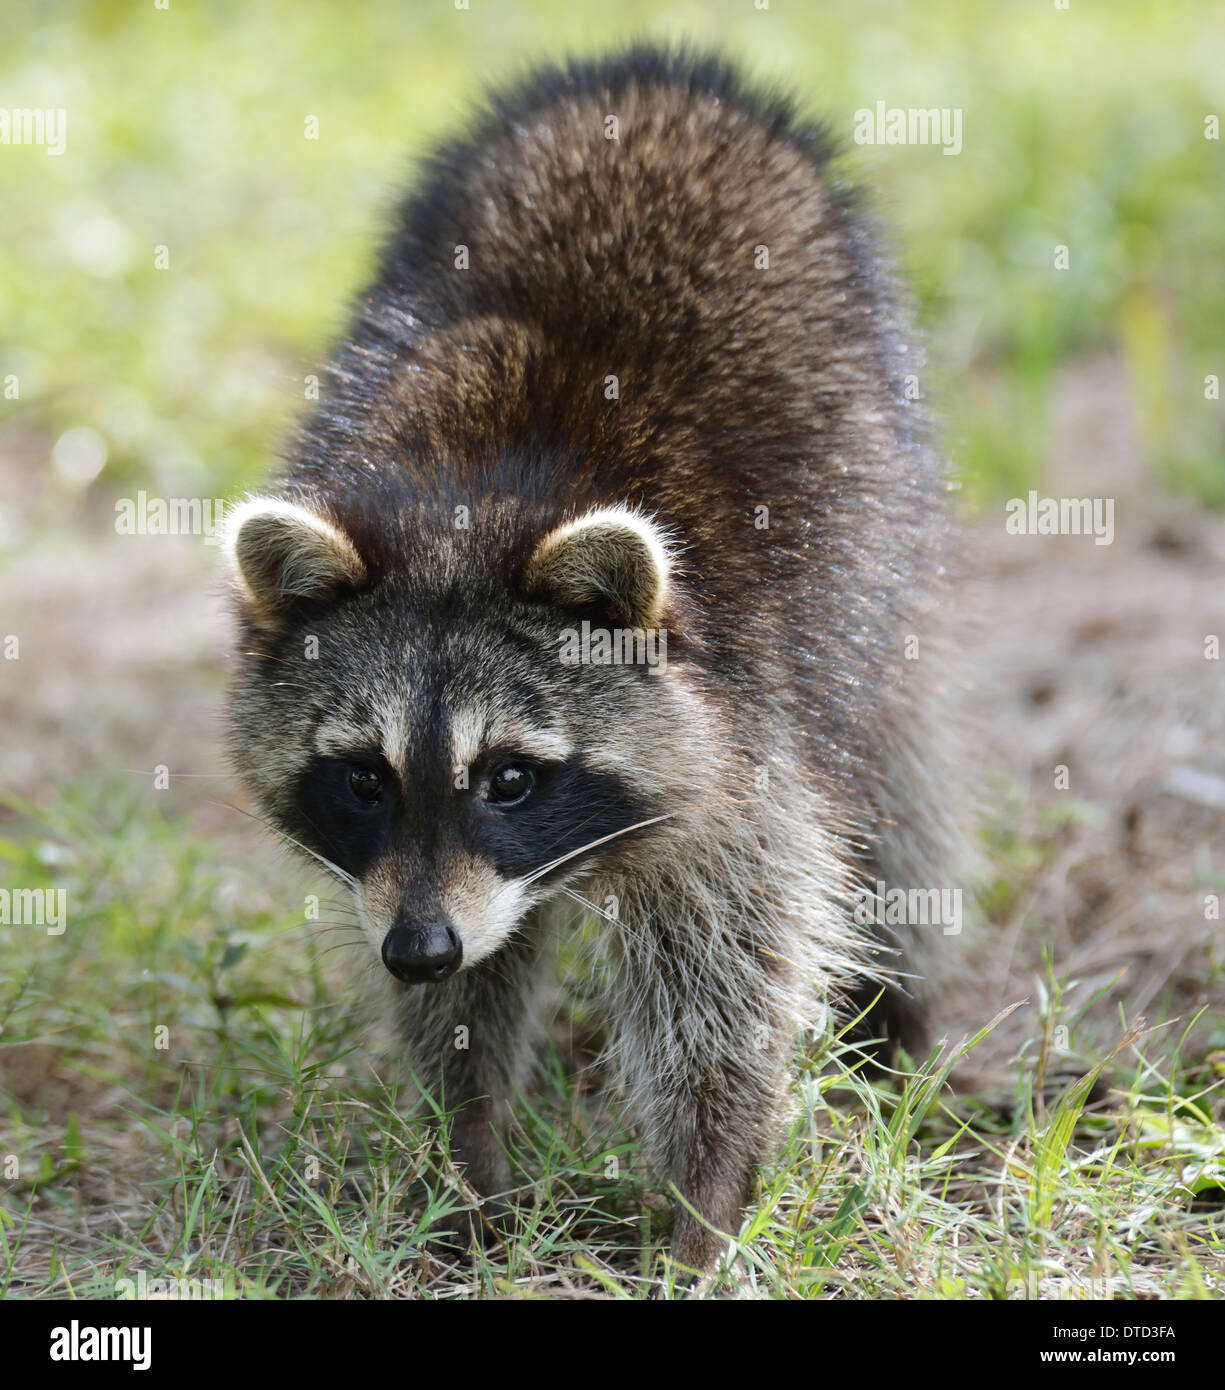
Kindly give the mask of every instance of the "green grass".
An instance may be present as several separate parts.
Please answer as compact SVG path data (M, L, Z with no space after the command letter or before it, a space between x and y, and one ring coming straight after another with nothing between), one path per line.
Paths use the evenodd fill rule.
M566 1059L568 1034L586 1035L582 1014L560 1022L536 1091L519 1102L511 1158L522 1187L520 1227L469 1258L451 1256L428 1238L439 1219L472 1199L446 1154L446 1115L405 1120L394 1070L377 1072L347 992L329 966L327 930L270 917L245 872L226 883L204 841L130 789L107 788L23 827L32 833L1 844L5 883L53 880L69 891L70 930L59 938L21 927L0 971L0 1041L11 1080L18 1050L34 1073L12 1086L0 1124L0 1155L16 1155L21 1171L0 1187L0 1293L10 1296L113 1296L118 1279L213 1280L229 1297L646 1297L655 1283L676 1291L663 1255L671 1204L620 1120L614 1097ZM944 1082L976 1041L971 1038L873 1088L859 1077L860 1056L836 1037L796 1061L796 1117L780 1160L762 1175L758 1202L732 1247L722 1285L747 1297L786 1298L1204 1297L1220 1290L1225 1172L1225 1062L1211 1044L1188 1056L1160 1028L1143 1036L1120 1022L1117 1055L1104 1059L1114 1089L1085 1109L1102 1061L1078 1060L1078 1017L1065 1010L1054 973L1043 997L1039 1054L1022 1061L1011 1097L958 1095ZM1059 1076L1052 1058L1056 1028L1066 1028Z

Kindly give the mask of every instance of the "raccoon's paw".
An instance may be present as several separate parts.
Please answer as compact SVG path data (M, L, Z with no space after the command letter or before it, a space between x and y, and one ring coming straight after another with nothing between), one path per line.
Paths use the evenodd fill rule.
M725 1270L715 1272L700 1274L683 1271L667 1273L653 1280L648 1296L650 1301L680 1301L741 1299L748 1295L739 1280Z
M655 1280L650 1295L652 1299L689 1300L711 1298L739 1297L740 1284L729 1270L725 1260L728 1244L727 1238L699 1224L687 1213L683 1213L674 1232L664 1269Z
M666 1277L658 1278L653 1282L648 1296L651 1301L688 1301L707 1297L715 1287L715 1280L713 1275L694 1275L686 1280L682 1279L672 1280Z

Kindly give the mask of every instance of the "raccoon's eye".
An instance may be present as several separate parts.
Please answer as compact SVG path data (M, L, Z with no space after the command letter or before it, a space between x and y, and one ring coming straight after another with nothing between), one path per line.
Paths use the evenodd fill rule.
M489 800L501 805L510 805L524 800L531 792L535 784L535 775L530 768L517 764L507 764L494 771L489 780L487 795Z
M353 767L349 773L349 786L357 798L366 803L376 803L381 799L383 791L383 782L381 776L374 770L364 767Z

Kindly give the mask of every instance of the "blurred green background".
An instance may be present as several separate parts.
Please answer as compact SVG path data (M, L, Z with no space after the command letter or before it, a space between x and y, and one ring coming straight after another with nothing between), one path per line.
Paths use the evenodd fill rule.
M66 507L109 514L112 498L139 485L160 494L223 495L257 481L302 390L302 379L343 323L345 302L369 267L384 213L417 153L458 125L483 87L541 57L592 51L637 36L684 37L727 50L757 74L782 81L849 143L857 107L962 107L965 150L952 159L929 147L850 147L843 171L869 187L916 289L932 352L937 410L968 496L982 502L1042 484L1053 381L1066 362L1102 346L1120 352L1147 467L1160 486L1225 503L1221 403L1205 400L1204 376L1225 370L1225 164L1221 141L1205 138L1205 117L1225 115L1225 7L1205 0L1072 0L1064 11L1051 0L801 3L797 0L643 3L435 3L172 0L6 5L0 36L5 105L68 109L67 153L57 158L32 145L1 148L0 378L17 375L21 397L0 400L0 453L26 462L25 524L64 524ZM81 425L91 432L47 468L56 439ZM1054 246L1070 247L1071 269L1053 270ZM169 271L154 268L157 245L169 248ZM318 117L319 139L305 138L307 117Z

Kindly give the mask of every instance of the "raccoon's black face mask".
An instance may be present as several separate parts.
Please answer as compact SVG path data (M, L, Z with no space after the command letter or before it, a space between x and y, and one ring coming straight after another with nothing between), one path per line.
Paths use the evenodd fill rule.
M283 833L352 884L364 929L390 972L406 984L441 980L496 951L537 905L622 855L674 801L660 748L692 734L692 712L676 673L668 668L669 554L667 539L649 520L625 508L604 509L548 530L519 563L492 564L477 535L447 555L431 551L376 576L343 526L317 506L289 500L254 500L232 514L227 543L249 640L231 704L234 749L248 784Z

